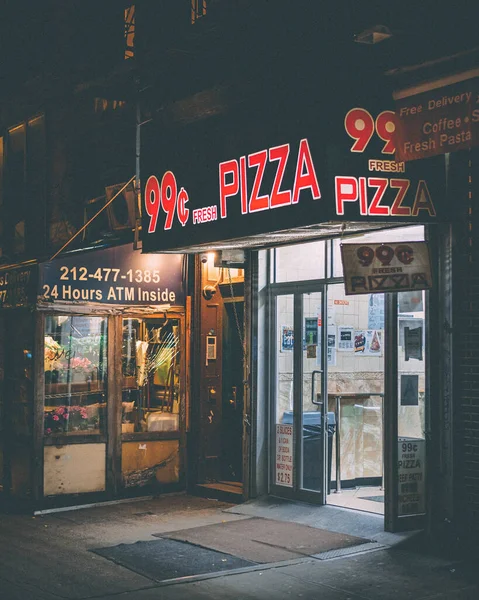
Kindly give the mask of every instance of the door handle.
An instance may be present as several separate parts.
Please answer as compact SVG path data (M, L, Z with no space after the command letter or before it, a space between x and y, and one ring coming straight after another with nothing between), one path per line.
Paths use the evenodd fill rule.
M314 392L314 383L315 375L318 374L322 374L324 370L314 370L312 371L311 390L311 403L318 406L322 406L324 402L313 399L315 395Z

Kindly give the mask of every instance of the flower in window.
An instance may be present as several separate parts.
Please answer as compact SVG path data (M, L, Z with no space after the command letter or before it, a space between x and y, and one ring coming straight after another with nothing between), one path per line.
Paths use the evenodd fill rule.
M45 371L53 371L62 369L64 365L60 360L64 355L64 350L62 346L50 336L45 336L44 364Z
M90 420L92 425L98 425L88 418L88 413L85 407L77 405L71 406L59 406L52 410L46 410L44 414L45 435L49 435L57 433L65 433L71 431L80 431L88 429Z
M70 362L70 368L80 372L86 372L92 370L93 366L92 362L88 358L84 357L85 358L79 357L74 357Z

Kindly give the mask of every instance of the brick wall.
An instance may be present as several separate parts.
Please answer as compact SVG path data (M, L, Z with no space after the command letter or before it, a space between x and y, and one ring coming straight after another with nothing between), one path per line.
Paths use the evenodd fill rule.
M461 152L451 156L451 162L448 201L454 210L456 219L455 225L453 270L454 274L454 374L455 379L454 408L454 452L455 524L462 538L476 539L479 532L479 152L475 150L470 152Z

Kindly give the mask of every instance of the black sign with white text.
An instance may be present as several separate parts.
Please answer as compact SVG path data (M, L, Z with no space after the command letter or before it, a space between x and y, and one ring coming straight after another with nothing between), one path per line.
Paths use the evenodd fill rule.
M183 280L183 254L162 254L143 255L138 251L134 251L131 245L115 247L61 257L40 265L40 279L38 293L42 300L54 302L99 303L123 305L160 305L183 306L185 302L185 296Z
M16 308L25 306L34 303L35 297L36 282L38 271L37 265L33 266L19 267L0 271L0 308Z

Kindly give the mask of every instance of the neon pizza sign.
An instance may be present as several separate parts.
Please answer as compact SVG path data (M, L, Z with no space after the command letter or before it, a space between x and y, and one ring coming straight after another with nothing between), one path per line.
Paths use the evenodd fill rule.
M328 145L320 135L299 136L295 143L280 138L281 131L276 131L275 143L254 152L243 151L250 141L247 135L231 138L231 148L240 150L224 161L223 148L230 140L223 138L221 128L210 134L205 123L205 138L209 143L202 145L203 139L195 140L194 153L188 156L184 147L165 144L163 164L168 167L159 179L151 167L142 171L150 174L144 187L142 236L145 252L175 249L311 226L329 221L348 220L403 221L428 222L437 220L441 185L441 177L424 176L425 171L405 164L394 160L397 117L392 111L382 111L375 117L364 108L355 107L345 113L340 133Z

